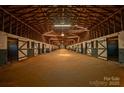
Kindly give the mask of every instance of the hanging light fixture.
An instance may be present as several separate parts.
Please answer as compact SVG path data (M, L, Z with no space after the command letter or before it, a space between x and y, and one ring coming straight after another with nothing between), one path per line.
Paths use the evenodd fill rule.
M62 38L64 35L63 31L61 34Z

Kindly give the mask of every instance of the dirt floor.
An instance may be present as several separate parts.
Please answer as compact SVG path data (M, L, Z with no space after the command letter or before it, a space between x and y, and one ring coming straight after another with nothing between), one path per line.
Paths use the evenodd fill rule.
M47 87L45 86L56 87L61 87L65 86L72 87L70 86L75 87L100 86L124 86L124 67L114 62L102 60L103 59L99 59L85 55L84 55L70 51L63 49L61 49L47 54L45 54L30 58L21 62L18 62L10 65L4 66L0 68L0 86L33 86L35 87L40 86Z

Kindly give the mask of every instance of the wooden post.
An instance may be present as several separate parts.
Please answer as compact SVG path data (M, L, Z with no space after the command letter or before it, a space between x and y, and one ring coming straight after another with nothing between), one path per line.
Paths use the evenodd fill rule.
M111 33L110 32L110 20L108 20L108 33L107 34Z
M20 27L19 32L20 30L20 36L22 36L22 24L20 22Z
M90 35L90 39L92 39L92 31L89 32Z
M97 26L96 29L96 38L100 37L98 35L98 30L99 32L98 27L100 26Z
M99 26L99 37L101 37L101 30L102 32L101 27L101 23Z
M114 24L114 33L116 33L116 19L115 18L116 16L114 14L113 18Z
M121 16L120 14L121 18L120 22L121 20L121 29L123 32L124 28L124 10L122 8L121 12Z
M2 30L4 33L4 14L2 12Z
M16 21L16 35L18 35L18 21Z
M27 28L28 34L27 32L27 37L30 38L30 33L29 28Z
M9 33L12 33L12 21L11 23L12 19L10 15L9 18Z

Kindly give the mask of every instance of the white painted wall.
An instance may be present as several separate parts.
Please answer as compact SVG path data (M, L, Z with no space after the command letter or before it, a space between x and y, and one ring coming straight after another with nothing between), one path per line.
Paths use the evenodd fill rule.
M15 35L4 32L0 31L0 49L7 49L7 38L9 37L13 38L24 41L29 41L29 48L31 48L31 42L40 43L40 47L42 48L42 43L44 42L41 42L34 40L22 37ZM19 51L18 52L18 57L22 57L25 55ZM24 43L20 41L19 41L18 43L18 47L19 47ZM38 49L33 50L35 51L35 56L38 55ZM49 47L48 48L52 45L49 44L46 44L45 42L45 47ZM22 47L22 48L27 49L27 44ZM26 55L27 55L27 50L22 50ZM38 44L37 45L36 43L35 48L38 48ZM19 59L20 60L28 58L27 57ZM57 48L57 46L53 46L56 48Z
M34 41L34 56L37 56L38 54L38 42Z
M123 31L121 32L120 32L118 37L119 39L119 46L120 50L122 47L124 50L124 31Z
M7 49L7 34L3 32L0 31L0 49Z
M26 49L26 50L21 50L21 51L18 51L18 57L19 57L19 60L26 59L27 57L24 57L24 56L27 55L27 43L21 49ZM18 42L18 48L20 48L24 43L23 41L20 41ZM24 58L21 58L21 57L24 57ZM21 52L21 51L23 51ZM24 52L22 53L22 52ZM23 54L23 53L25 53ZM24 54L26 54L24 55Z
M101 44L98 43L98 55L100 55L100 56L97 57L105 60L107 60L107 50L104 51L104 47L107 48L107 42L105 37L102 37L102 38L97 38L98 42L101 42ZM101 45L101 44L103 44ZM102 45L104 45L102 46ZM103 46L105 46L103 47ZM103 48L103 49L102 48ZM103 51L104 51L104 52ZM103 53L102 52L103 52ZM102 53L102 54L101 53ZM100 55L101 54L101 55Z
M102 43L107 49L107 42L106 39L112 37L118 36L119 40L119 48L124 48L124 31L123 31L121 32L120 32L108 35L101 37L90 40L88 40L80 43L83 43L83 48L85 49L86 48L85 43L91 43L89 42L94 41L94 48L96 48L96 40L100 41L103 40L105 41ZM101 56L104 56L102 57L97 57L105 60L107 60L107 50L103 53L102 54ZM98 46L98 56L103 50L99 48L103 48L103 45L102 47L99 43ZM89 56L90 54L91 56L91 49L89 49L87 51ZM87 44L90 46L87 48L91 48L91 44ZM70 46L75 46L76 44L72 45ZM104 58L105 56L106 58ZM84 51L85 51L85 50L84 49Z
M87 41L87 54L90 55L91 55L91 40Z

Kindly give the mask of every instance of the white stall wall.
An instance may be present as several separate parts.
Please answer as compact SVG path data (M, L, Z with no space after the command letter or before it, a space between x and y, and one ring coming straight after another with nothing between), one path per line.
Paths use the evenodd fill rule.
M38 54L38 42L35 41L34 44L34 56L37 56Z
M81 43L79 43L79 51L81 54Z
M3 32L0 32L0 49L7 49L7 34Z
M88 55L91 55L91 41L88 41L87 44L87 50L86 50Z
M98 52L98 53L97 57L102 59L107 60L107 38L114 37L118 36L118 41L119 47L118 45L119 49L119 61L120 63L124 63L124 31L122 31L120 32L108 35L101 37L86 41L80 43L82 43L83 43L83 52L84 54L86 50L87 54L87 55L91 55L91 43L93 40L94 44L94 48L97 50L96 53ZM73 47L71 46L77 47L75 46L79 44L79 43L77 44L76 44L68 46L69 47ZM87 44L87 51L86 48L86 42ZM97 48L96 45L98 45L98 46ZM97 43L98 40L98 44Z
M106 38L102 37L103 38L97 38L98 42L98 58L104 59L107 60L107 43Z
M93 40L94 48L98 48L96 46L96 40Z
M42 50L42 42L40 42L40 47Z
M53 46L49 45L50 51L52 51L52 47Z
M119 47L120 49L124 49L124 31L123 31L119 33L119 38L118 36L119 40Z
M119 62L124 64L124 31L123 31L121 32L120 33L118 39L119 37Z
M18 48L19 48L18 52L18 56L19 60L26 59L27 57L27 51L28 53L27 48L27 41L25 41L19 40L18 43Z
M40 43L40 47L42 50L42 42L36 41L31 39L25 38L15 35L0 31L0 50L3 50L1 51L0 52L1 52L0 59L0 64L1 64L5 63L3 64L7 63L7 39L8 37L18 39L18 57L19 59L18 60L26 59L29 55L27 55L33 53L32 51L27 51L31 49L31 42L34 42L35 43L34 47L34 54L35 56L38 55L38 43ZM45 47L51 48L49 47L51 46L49 43L49 45L45 43ZM28 45L28 41L29 43L29 47L27 47ZM55 48L58 46L54 46Z

